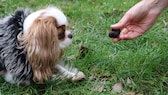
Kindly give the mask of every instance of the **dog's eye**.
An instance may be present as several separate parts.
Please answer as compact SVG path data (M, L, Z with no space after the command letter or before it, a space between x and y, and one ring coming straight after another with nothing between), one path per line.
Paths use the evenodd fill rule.
M58 34L58 39L60 40L65 38L65 31L63 31Z

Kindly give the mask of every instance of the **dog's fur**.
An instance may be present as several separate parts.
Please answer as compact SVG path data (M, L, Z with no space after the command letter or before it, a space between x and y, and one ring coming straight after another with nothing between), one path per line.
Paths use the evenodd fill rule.
M1 20L0 21L0 75L8 82L14 84L20 84L22 83L29 84L31 80L42 83L46 80L51 79L55 71L59 71L55 73L59 73L62 76L71 80L80 80L84 78L85 77L84 73L79 71L75 68L71 68L60 61L63 54L64 49L71 44L72 40L72 34L71 32L67 30L68 24L67 18L61 10L55 7L47 7L47 8L39 10L35 12L30 13L29 11L25 10L18 10L12 15L8 16Z

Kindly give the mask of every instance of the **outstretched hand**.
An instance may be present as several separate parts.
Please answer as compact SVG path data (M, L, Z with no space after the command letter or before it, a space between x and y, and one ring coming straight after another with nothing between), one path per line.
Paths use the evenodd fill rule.
M120 41L121 40L126 40L133 39L142 35L143 34L152 27L156 20L159 15L160 15L161 12L162 11L155 8L152 8L152 5L150 6L143 1L145 0L142 0L142 1L138 3L129 10L126 13L123 17L117 24L111 25L111 28L114 29L120 29L122 30L118 38L113 38L113 41L116 42Z

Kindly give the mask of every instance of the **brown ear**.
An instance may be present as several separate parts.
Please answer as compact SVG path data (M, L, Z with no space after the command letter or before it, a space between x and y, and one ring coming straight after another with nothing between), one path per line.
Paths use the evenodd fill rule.
M30 64L31 64L34 74L34 81L42 82L46 79L51 78L54 67L56 62L59 58L61 54L61 49L59 48L58 35L58 30L56 26L57 24L55 18L51 17L46 17L48 18L37 18L32 25L26 34L26 35L23 36L23 38L21 38L22 42L22 44L26 50L27 52L27 56Z
M37 25L34 27L38 30L34 32L36 32L37 33L36 38L39 43L38 43L40 47L45 48L46 48L46 49L51 47L53 45L53 41L57 41L58 38L57 37L58 34L57 31L55 18L51 17L46 17L48 18L42 19L37 20Z

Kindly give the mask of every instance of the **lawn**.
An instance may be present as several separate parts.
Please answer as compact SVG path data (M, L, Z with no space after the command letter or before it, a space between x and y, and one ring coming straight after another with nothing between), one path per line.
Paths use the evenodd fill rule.
M163 12L158 19L155 25L144 35L140 37L133 40L127 41L123 41L115 43L108 37L108 33L110 29L110 25L118 22L122 17L127 10L137 2L141 0L0 0L0 18L1 18L14 12L18 8L28 8L33 11L47 6L52 5L59 7L66 14L69 21L69 27L74 36L73 43L66 49L65 56L72 58L68 62L78 68L86 74L86 78L82 81L76 82L67 81L67 80L60 82L56 81L52 82L48 82L44 84L32 84L29 86L22 85L18 86L7 83L0 77L0 95L66 95L109 95L113 93L113 85L117 83L123 83L123 90L119 95L123 93L127 94L130 93L142 95L167 95L168 91L168 43L167 45L168 37L168 29L167 25L168 17L166 17L168 14L168 9ZM88 52L86 52L84 57L80 58L80 54L79 51L81 46L88 48ZM128 82L129 77L130 84L126 83Z

